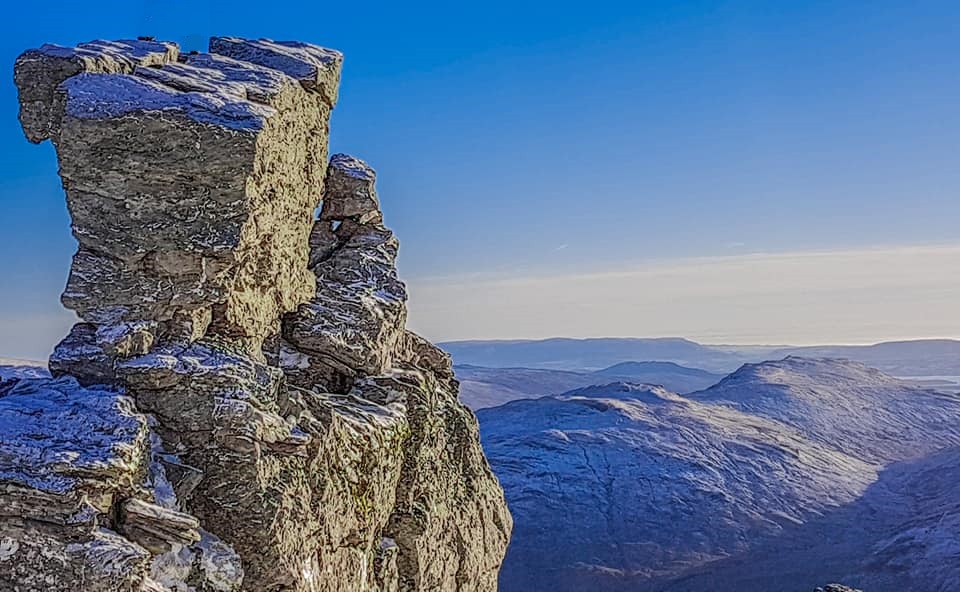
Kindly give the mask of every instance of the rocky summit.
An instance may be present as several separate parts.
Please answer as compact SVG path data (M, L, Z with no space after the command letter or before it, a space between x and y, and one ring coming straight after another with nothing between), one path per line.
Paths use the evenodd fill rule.
M449 356L405 327L407 293L394 268L399 242L383 221L373 168L354 156L328 154L329 119L337 99L342 56L335 51L299 42L212 38L208 53L182 52L176 44L145 39L83 43L73 48L48 45L25 52L14 65L22 126L30 142L53 141L78 247L62 302L81 318L48 360L52 377L23 375L0 382L0 589L20 592L353 591L494 591L512 526L502 491L480 448L476 418L460 402Z

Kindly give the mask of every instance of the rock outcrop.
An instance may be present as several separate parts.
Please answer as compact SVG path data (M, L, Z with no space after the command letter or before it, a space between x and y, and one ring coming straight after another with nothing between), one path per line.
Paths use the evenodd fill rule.
M51 378L12 379L0 388L0 588L16 590L153 591L493 591L512 526L501 489L481 450L475 416L460 403L449 356L405 328L407 293L395 270L398 242L383 222L372 167L349 155L326 156L330 115L336 101L342 59L340 53L303 43L213 38L208 53L181 53L175 44L145 40L85 43L73 49L47 45L21 55L14 70L21 101L20 118L28 140L54 142L78 247L62 302L82 319L50 356Z

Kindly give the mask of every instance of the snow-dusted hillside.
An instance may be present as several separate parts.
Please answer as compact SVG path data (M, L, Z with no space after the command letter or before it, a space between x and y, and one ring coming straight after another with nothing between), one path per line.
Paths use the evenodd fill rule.
M45 362L5 358L0 358L0 379L17 378L31 378L48 377L49 375Z
M695 368L691 368L668 362L625 362L594 372L580 372L527 368L493 368L467 365L455 366L456 376L461 382L461 400L473 409L497 406L513 400L559 394L582 387L619 381L640 382L664 386L671 391L685 393L703 389L716 383L724 376Z
M942 528L928 519L939 511L944 525L960 518L944 499L960 499L960 481L947 484L926 509L927 497L909 496L910 487L889 487L890 479L909 480L924 456L941 447L960 446L960 400L915 388L855 363L790 359L745 367L711 389L685 397L657 388L617 383L535 400L522 400L478 412L486 450L504 487L515 519L514 535L501 576L501 591L662 590L808 591L822 581L839 580L859 585L869 560L884 561L884 548L898 548L905 566L921 544L911 544L923 529ZM862 511L877 534L869 547L849 536L846 571L826 561L826 556L843 557L843 551L822 543L793 547L788 543L806 533L819 533L821 541L830 540L832 518L852 533L846 513ZM954 576L960 583L960 560L951 567L942 561L896 581L920 588ZM755 585L764 575L747 559L761 552L780 567L791 564L790 553L799 561L788 577ZM944 555L956 549L957 541L939 538L928 545ZM877 581L869 592L901 590ZM900 531L913 533L906 543L897 538ZM713 574L713 567L723 566L724 580ZM911 530L905 526L908 513L917 522Z
M845 452L870 461L901 460L926 453L952 443L960 444L957 438L959 397L913 386L857 362L789 357L780 361L746 365L706 391L690 394L691 399L734 408L744 412L777 420L801 430L811 438Z
M808 590L801 585L817 579L846 581L867 592L955 592L960 589L960 448L952 447L919 459L895 463L883 470L876 481L856 501L809 521L789 528L777 538L759 541L750 551L705 566L682 578L658 588L659 592L685 592L701 590ZM784 582L796 583L785 588Z

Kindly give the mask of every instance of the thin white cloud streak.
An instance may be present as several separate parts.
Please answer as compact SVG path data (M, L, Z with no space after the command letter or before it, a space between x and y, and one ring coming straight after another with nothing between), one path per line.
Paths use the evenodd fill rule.
M636 265L621 271L530 277L497 278L483 275L411 280L411 326L434 340L469 339L616 336L683 336L711 343L869 343L890 339L960 336L960 245L905 247L730 256L666 261Z

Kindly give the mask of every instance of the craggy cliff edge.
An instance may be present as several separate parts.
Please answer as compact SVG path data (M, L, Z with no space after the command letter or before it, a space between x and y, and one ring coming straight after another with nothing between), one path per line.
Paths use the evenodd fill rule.
M55 349L49 364L53 377L0 382L0 589L21 592L100 591L494 591L512 525L503 494L480 448L476 419L460 402L448 355L406 328L406 291L395 270L398 242L382 221L373 170L357 157L327 154L329 119L337 97L342 57L338 52L302 43L213 37L208 53L181 53L175 44L144 40L93 42L70 48L48 45L22 54L15 67L23 128L30 142L53 141L78 246L62 301L82 319Z

